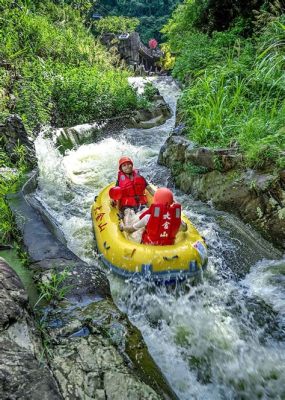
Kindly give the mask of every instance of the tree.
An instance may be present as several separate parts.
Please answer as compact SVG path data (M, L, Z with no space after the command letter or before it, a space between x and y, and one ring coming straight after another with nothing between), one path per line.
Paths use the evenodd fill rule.
M94 8L99 13L107 16L111 15L122 16L135 17L139 19L140 23L138 30L143 41L147 43L152 37L161 42L162 36L160 32L162 27L166 22L169 16L177 5L182 0L98 0Z
M96 25L96 30L101 34L109 32L112 33L129 33L135 31L136 28L139 24L139 20L136 18L130 18L119 16L108 16L110 17L103 18L96 22L95 27Z

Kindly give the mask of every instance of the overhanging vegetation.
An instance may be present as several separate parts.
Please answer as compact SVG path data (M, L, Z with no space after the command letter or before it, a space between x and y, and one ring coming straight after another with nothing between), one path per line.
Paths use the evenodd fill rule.
M173 75L185 84L180 104L181 119L186 122L189 138L200 145L213 147L237 145L245 155L246 164L253 167L263 168L269 165L285 168L285 91L284 56L285 22L284 7L278 0L268 6L266 1L255 4L248 2L246 8L242 8L241 0L228 5L232 10L234 17L223 26L219 22L219 6L223 6L226 1L206 2L186 0L176 10L163 30L168 40L167 45L176 58L173 67ZM259 5L259 11L253 9Z

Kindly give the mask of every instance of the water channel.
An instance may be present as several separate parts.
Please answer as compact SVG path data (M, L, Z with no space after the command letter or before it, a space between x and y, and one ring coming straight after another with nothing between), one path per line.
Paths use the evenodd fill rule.
M107 184L116 179L117 161L121 155L128 155L133 158L135 165L149 181L159 186L167 185L173 188L177 200L181 203L186 214L206 239L209 247L209 265L202 284L195 286L186 285L170 289L162 286L158 287L150 283L135 285L109 274L113 297L120 309L127 313L130 319L141 331L152 355L181 400L200 399L206 400L233 399L285 399L285 261L275 249L248 226L229 214L214 210L211 205L196 201L174 188L168 169L157 165L158 152L175 124L175 110L180 91L170 77L156 78L154 82L171 108L174 115L164 125L149 129L127 129L115 132L96 143L84 144L62 155L51 140L40 135L35 142L40 172L38 190L34 195L58 225L64 234L68 247L81 258L91 264L99 262L95 251L90 214L90 207L96 194Z

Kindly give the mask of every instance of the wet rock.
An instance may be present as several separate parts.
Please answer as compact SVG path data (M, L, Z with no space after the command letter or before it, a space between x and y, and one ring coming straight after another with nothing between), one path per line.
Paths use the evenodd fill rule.
M161 125L171 116L171 111L169 107L165 102L162 96L156 95L153 101L153 103L148 109L144 109L135 111L131 117L130 123L127 126L131 127L146 129Z
M111 297L108 282L104 273L93 266L74 264L59 289L69 288L63 299L52 304L44 310L44 318L47 329L47 334L50 339L50 353L49 362L63 394L64 398L95 398L100 395L115 399L157 399L161 398L170 399L175 399L176 397L169 387L166 381L149 354L146 346L139 331L131 325L126 316L115 306ZM49 273L47 259L44 266L41 262L32 265L33 269L37 271L37 278L43 282L49 280ZM64 260L58 261L56 268L57 273L64 267ZM123 387L125 391L125 397L121 397ZM112 385L108 386L111 379ZM120 375L120 379L116 379Z
M223 171L227 171L239 165L242 160L242 156L233 149L211 149L203 147L200 147L195 149L191 149L187 148L185 157L186 161L205 168L210 171L216 170Z
M36 400L43 399L62 399L57 384L48 367L43 361L39 359L39 355L43 353L39 338L35 333L35 327L28 309L28 298L26 293L19 278L4 260L0 258L0 305L1 309L0 324L0 398L4 400L28 399Z
M67 275L64 285L69 287L72 289L68 293L69 298L71 296L73 301L79 302L86 301L91 301L111 297L109 283L104 272L94 265L90 266L82 261L78 261L75 255L73 260L67 260L62 258L50 259L45 259L37 262L30 265L30 267L35 273L35 280L42 282L49 282L51 272L54 272L58 274L63 273L65 270Z
M176 167L177 163L181 163L181 164L185 162L185 157L186 149L193 149L195 144L180 136L173 135L168 138L164 146L161 148L158 159L158 163L160 164L169 166L171 168Z
M285 249L285 192L282 172L260 172L249 169L245 170L240 168L241 157L238 153L236 148L224 149L211 149L195 147L193 143L182 136L172 135L167 140L165 144L161 149L158 162L171 168L176 183L180 189L187 193L191 193L194 197L206 201L210 200L217 209L228 211L233 213L245 221L250 223L268 239L279 246Z
M25 146L28 150L30 157L34 159L34 149L32 141L29 137L27 132L21 119L18 115L10 115L3 124L0 125L0 136L3 142L3 146L6 152L11 156L12 160L15 156L14 151L16 147L20 144Z
M1 295L0 302L1 311L0 318L0 329L1 331L9 327L11 321L16 321L22 319L24 314L24 308L27 307L28 302L28 298L26 293L21 282L18 277L9 266L4 259L0 258L0 291Z
M67 343L61 342L53 349L54 353L51 361L55 375L61 388L64 398L97 399L98 394L104 399L143 399L147 400L152 399L161 399L149 386L140 381L130 369L126 366L123 358L114 347L96 336L92 336L88 338L75 338Z
M97 121L93 123L88 123L75 126L71 127L51 128L51 127L45 131L45 137L51 138L61 150L71 149L75 146L93 141L97 139L101 135L103 130L107 129L110 123L114 122L113 123L121 121L121 124L123 124L123 116L119 116L121 117L111 118L103 121Z
M30 261L35 262L47 259L51 260L61 258L68 260L74 260L75 255L70 251L58 240L51 233L44 224L40 215L32 209L26 201L22 192L8 196L9 205L14 213L18 227L22 233L24 247L28 250Z
M158 399L157 395L146 386L142 387L136 382L134 380L131 376L127 377L125 376L124 371L115 374L113 373L107 372L104 377L104 383L106 387L106 393L107 397L116 400L126 399L127 400L139 400L143 399L152 400Z
M96 398L98 394L114 399L158 399L162 398L169 399L176 398L167 385L158 369L150 356L139 332L131 326L127 318L116 307L111 299L99 299L95 302L72 302L74 293L70 293L65 301L55 308L48 310L47 317L48 333L51 340L51 352L50 363L65 398ZM60 319L64 324L57 324Z
M152 128L156 126L162 125L165 121L165 119L163 115L160 115L158 116L145 121L141 121L136 124L138 125L137 127L144 129L148 129Z
M222 149L220 148L214 149L203 147L198 147L192 142L176 133L168 138L165 146L161 149L159 157L160 164L167 163L167 165L179 162L188 163L205 168L205 170L210 171L218 170L221 171L227 171L239 166L242 160L242 156L238 152L236 148L230 148ZM183 125L181 129L184 129Z
M171 134L174 135L182 135L182 137L185 132L186 130L186 125L183 123L181 123L176 126L175 127L172 132Z

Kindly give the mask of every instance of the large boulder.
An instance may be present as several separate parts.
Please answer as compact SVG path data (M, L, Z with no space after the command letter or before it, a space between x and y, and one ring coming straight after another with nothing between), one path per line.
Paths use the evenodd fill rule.
M136 400L158 400L162 398L175 398L167 388L167 385L149 354L140 334L129 322L126 316L119 311L112 300L108 281L104 272L94 265L89 266L81 261L58 258L56 259L44 259L31 264L30 268L34 271L35 277L41 284L50 282L52 276L66 275L58 290L66 291L64 298L52 301L49 307L44 310L44 317L46 328L46 333L50 340L49 347L50 352L49 363L58 383L64 399L76 398L81 399L93 399Z
M242 160L242 156L235 147L229 148L215 148L199 147L184 137L176 134L169 137L160 152L159 158L159 162L174 164L178 162L185 164L192 164L204 168L205 172L217 170L220 171L228 171L241 165Z
M28 399L33 400L37 400L62 399L57 383L48 366L41 357L43 350L39 336L36 335L36 329L33 320L30 315L29 308L28 297L18 276L2 258L0 258L0 306L1 310L0 323L0 398L4 400Z
M146 129L161 125L167 121L171 116L171 111L169 107L165 102L162 96L158 95L154 96L153 102L152 102L151 106L146 109L138 110L133 113L130 119L128 126L131 127Z

